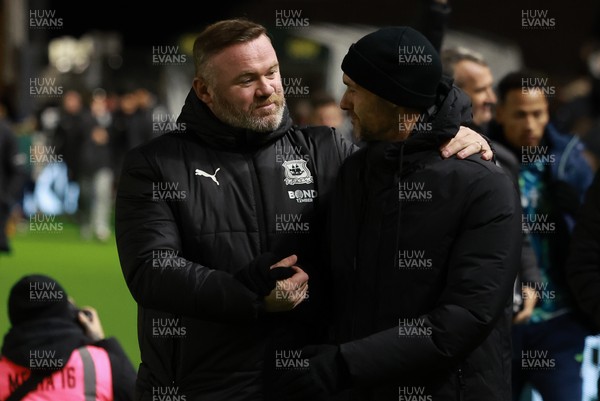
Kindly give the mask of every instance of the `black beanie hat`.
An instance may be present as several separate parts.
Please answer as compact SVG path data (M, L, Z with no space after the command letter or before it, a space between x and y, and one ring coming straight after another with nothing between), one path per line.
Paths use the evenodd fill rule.
M26 276L19 280L12 288L9 296L8 305L8 313L11 325L15 326L28 321L37 319L54 318L74 319L73 308L63 287L55 280L48 276L35 274Z
M427 108L435 103L436 91L442 75L442 68L439 55L431 43L420 33L413 28L401 26L382 28L363 37L351 46L347 54L344 58L341 67L345 74L358 84L376 95L397 105L416 108Z

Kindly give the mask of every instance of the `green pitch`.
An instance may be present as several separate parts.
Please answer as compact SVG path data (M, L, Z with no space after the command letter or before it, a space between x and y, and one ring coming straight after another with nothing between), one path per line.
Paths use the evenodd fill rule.
M80 240L78 229L74 224L66 222L59 225L40 227L40 231L30 230L29 221L25 220L11 237L13 251L11 255L0 254L0 334L2 339L10 327L7 314L7 304L10 287L24 275L37 273L49 275L62 284L67 292L79 306L91 306L97 309L106 337L117 337L137 371L140 361L136 330L136 305L126 286L120 269L114 236L105 243Z

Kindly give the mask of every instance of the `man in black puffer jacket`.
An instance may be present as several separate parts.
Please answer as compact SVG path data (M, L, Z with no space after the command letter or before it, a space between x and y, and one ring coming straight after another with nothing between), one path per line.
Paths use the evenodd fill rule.
M179 131L166 134L130 151L124 163L116 200L116 229L118 250L125 281L139 306L138 327L142 363L138 374L136 399L149 400L156 395L185 396L186 401L207 400L263 400L263 377L269 383L269 373L280 367L286 354L306 344L322 342L326 336L328 280L323 259L325 204L342 161L354 150L330 128L294 126L285 106L278 61L264 27L246 20L227 20L208 26L194 43L196 76L177 122ZM473 143L482 138L471 132L459 147L473 154ZM307 274L310 278L310 293L306 292ZM271 270L277 264L285 268Z
M323 339L325 311L316 309L325 293L317 284L326 282L315 268L320 242L318 238L324 210L317 207L326 197L342 161L353 150L333 130L326 128L301 129L293 125L284 103L280 84L274 88L270 84L279 77L277 61L271 43L259 25L242 22L227 22L215 26L198 39L196 47L204 46L203 53L214 52L213 58L228 56L244 44L228 44L234 50L217 52L212 47L243 32L254 35L253 45L245 51L246 64L233 63L235 75L224 77L202 64L200 68L202 75L246 90L252 103L249 121L226 121L226 111L234 100L232 95L212 93L212 82L196 78L177 122L182 131L166 134L130 152L124 164L117 197L116 232L120 260L129 289L139 305L139 338L142 362L138 377L138 396L146 400L157 394L186 395L187 400L261 400L263 360L266 349L291 349L307 339ZM268 276L270 266L289 254L301 257L285 264L289 266L299 263L311 279L310 298L292 311L266 314L273 306L263 299L275 286L274 278ZM285 294L285 289L296 289L307 280L300 279L273 296L281 302L294 296ZM288 346L274 341L283 332ZM253 71L240 77L238 71Z
M419 32L407 27L383 28L365 36L351 47L342 64L347 89L340 106L350 112L355 130L368 144L344 161L331 201L331 261L333 269L334 329L337 345L315 345L303 348L308 368L283 373L277 383L279 400L326 399L328 394L337 394L336 400L433 400L510 401L512 290L519 264L521 244L520 209L517 192L510 179L499 166L471 157L466 162L453 158L444 161L437 151L439 144L456 134L460 124L471 118L469 98L441 73L439 57L431 45Z

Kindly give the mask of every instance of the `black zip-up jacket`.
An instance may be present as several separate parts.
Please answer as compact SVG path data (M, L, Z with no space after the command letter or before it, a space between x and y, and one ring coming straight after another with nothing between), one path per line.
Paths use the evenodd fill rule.
M510 401L511 339L510 335L512 292L519 262L522 241L519 198L512 182L500 167L475 155L463 160L452 158L443 160L439 154L439 144L455 134L470 111L465 95L454 87L429 119L429 131L411 135L407 140L397 143L373 143L349 157L342 167L332 200L331 227L335 334L353 382L354 392L339 395L339 399L368 400L416 399L490 401Z
M279 128L269 133L258 133L230 127L217 119L191 90L177 122L180 131L166 134L130 151L124 163L116 201L116 230L118 251L124 276L131 293L138 304L138 329L142 363L138 376L138 397L149 400L156 389L173 388L189 400L260 400L263 396L262 372L273 366L279 353L324 340L327 316L325 307L326 267L319 263L326 199L343 159L355 149L329 128L302 128L294 125L287 113ZM269 314L261 312L261 300L233 276L265 251L281 256L298 255L298 263L309 275L309 298L291 312Z
M569 256L566 268L566 276L576 301L587 319L591 318L595 333L600 332L600 173L596 173L594 180L588 190L571 239Z

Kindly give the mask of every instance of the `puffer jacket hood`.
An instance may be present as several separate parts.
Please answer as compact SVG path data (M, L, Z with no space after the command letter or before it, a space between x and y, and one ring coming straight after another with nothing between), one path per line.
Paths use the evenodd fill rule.
M419 162L414 158L404 159L404 156L426 150L436 149L456 135L461 126L468 126L471 121L471 101L465 92L452 83L452 79L444 77L438 87L438 96L435 104L426 111L422 126L427 129L414 129L406 140L398 142L388 142L377 144L371 148L377 153L377 147L385 153L386 166L392 169L399 169L397 176L403 175L402 169L408 164Z
M427 129L417 129L413 130L408 138L403 141L382 144L386 149L386 159L392 160L396 160L400 153L400 148L404 154L408 154L438 147L455 136L461 125L466 126L471 122L471 103L469 97L459 88L452 83L452 79L444 77L438 87L438 96L435 104L426 111L423 126Z
M442 142L453 138L456 134L461 125L465 126L471 123L472 118L471 109L471 101L467 94L455 85L452 79L444 76L438 86L438 96L435 104L428 112L429 117L427 122L431 123L431 132ZM411 135L414 137L418 135Z
M235 128L230 126L216 118L212 112L196 95L192 88L188 94L181 112L177 120L178 126L185 127L186 130L191 131L198 135L204 143L212 147L218 148L239 149L255 148L273 141L279 138L292 127L292 121L286 104L282 121L277 129L271 132L263 133L241 128Z

